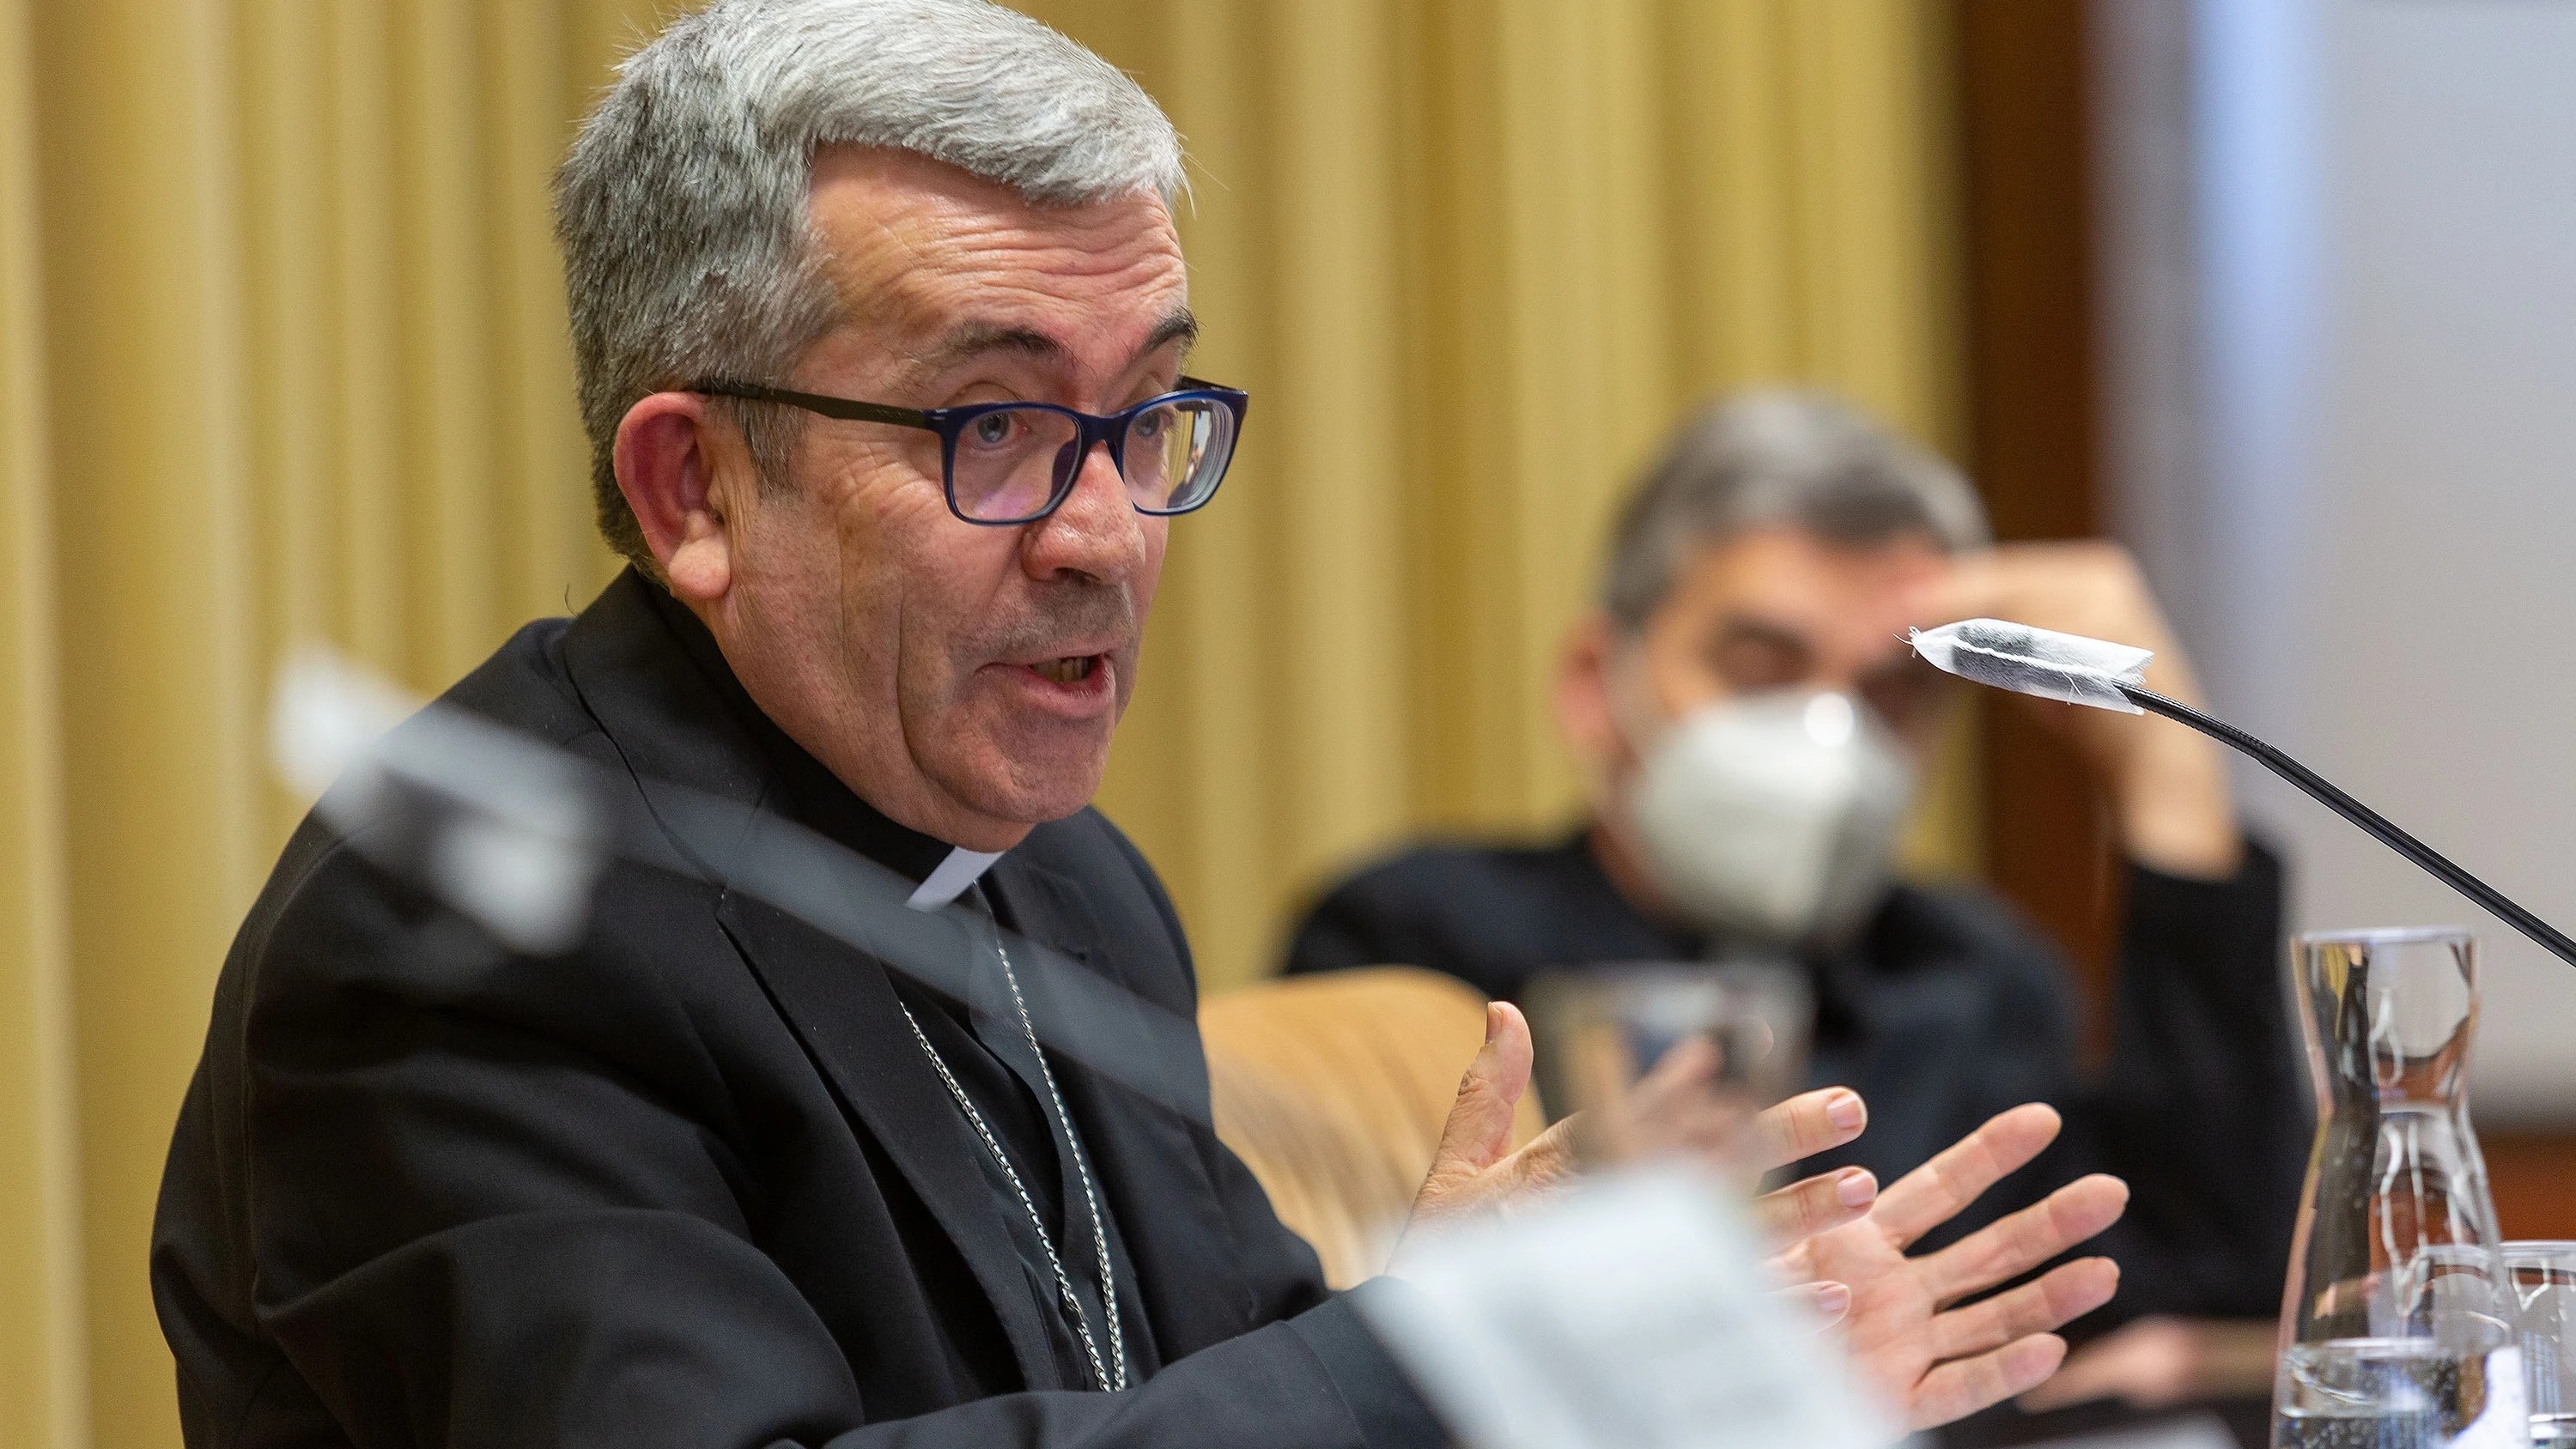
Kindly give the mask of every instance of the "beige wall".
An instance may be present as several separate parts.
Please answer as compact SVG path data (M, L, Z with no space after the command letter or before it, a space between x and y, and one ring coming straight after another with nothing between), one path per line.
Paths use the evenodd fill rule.
M146 1296L144 1250L157 1175L226 941L297 809L262 769L260 705L274 661L293 642L326 639L427 691L452 680L522 621L581 603L606 574L589 527L543 186L572 119L652 0L0 0L0 1444L173 1445L170 1369ZM1255 392L1245 455L1218 506L1179 525L1146 673L1104 800L1171 879L1214 983L1260 971L1294 894L1350 856L1416 829L1547 826L1574 802L1542 700L1554 637L1580 605L1603 515L1621 478L1689 399L1748 380L1803 377L1839 385L1940 445L1958 441L1944 34L1935 0L1562 0L1555 2L1074 0L1036 7L1142 75L1192 138L1198 199L1184 226L1208 337L1201 370ZM1971 833L1958 811L1934 812L1930 856L1958 863Z

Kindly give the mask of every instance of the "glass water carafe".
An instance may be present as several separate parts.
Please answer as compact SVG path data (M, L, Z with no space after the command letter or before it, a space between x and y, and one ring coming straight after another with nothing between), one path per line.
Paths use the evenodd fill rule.
M2284 1302L2272 1432L2274 1449L2493 1449L2529 1444L2518 1358L2505 1303L2492 1198L2466 1107L2463 1075L2477 1012L2474 941L2460 929L2416 929L2315 934L2297 940L2297 989L2320 1115L2298 1216Z

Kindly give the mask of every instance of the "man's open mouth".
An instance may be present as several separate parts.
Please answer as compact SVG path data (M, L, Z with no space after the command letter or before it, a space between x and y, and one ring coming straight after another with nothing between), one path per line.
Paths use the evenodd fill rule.
M1068 685L1081 682L1089 678L1100 662L1100 656L1095 654L1066 656L1033 664L1029 666L1038 675L1055 683Z

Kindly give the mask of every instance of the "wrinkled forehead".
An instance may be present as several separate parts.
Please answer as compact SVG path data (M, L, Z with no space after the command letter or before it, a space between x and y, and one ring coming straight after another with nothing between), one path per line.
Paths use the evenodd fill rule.
M1003 185L912 153L875 148L828 147L816 156L808 214L847 323L875 332L915 354L965 325L994 329L1022 328L1060 343L1080 365L1117 366L1132 357L1186 301L1186 272L1169 209L1152 191L1080 206L1041 206Z

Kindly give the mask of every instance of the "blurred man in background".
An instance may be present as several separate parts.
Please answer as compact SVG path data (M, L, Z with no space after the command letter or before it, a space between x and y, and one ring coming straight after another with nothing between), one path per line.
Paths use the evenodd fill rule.
M1951 683L1908 651L1906 629L1985 615L2152 648L2151 687L2196 702L2197 686L2137 568L2119 548L2093 543L1992 547L1979 500L1959 472L1844 405L1817 395L1774 391L1711 406L1684 428L1626 506L1610 547L1596 610L1572 631L1556 681L1558 722L1588 781L1592 816L1565 838L1534 845L1427 845L1372 866L1329 890L1292 937L1288 972L1403 963L1447 971L1497 998L1518 999L1539 972L1606 963L1746 957L1795 959L1817 1000L1812 1079L1854 1084L1872 1106L1870 1133L1812 1168L1856 1162L1883 1176L1911 1169L2000 1106L2036 1098L2067 1114L2060 1143L1977 1210L1999 1214L2088 1169L2118 1172L2137 1192L2128 1220L2103 1242L2125 1270L2117 1314L2259 1318L2276 1312L2307 1129L2277 967L2282 918L2280 862L2241 832L2217 746L2171 722L2025 700L2080 751L2108 796L2126 866L2111 1062L2097 1082L2078 1070L2077 1003L2064 958L2001 901L1980 891L1923 889L1894 877L1899 828L1943 731ZM2149 1401L2229 1386L2210 1358L2227 1335L2185 1331L2159 1319L2071 1364L2054 1401L2096 1392Z

